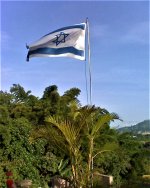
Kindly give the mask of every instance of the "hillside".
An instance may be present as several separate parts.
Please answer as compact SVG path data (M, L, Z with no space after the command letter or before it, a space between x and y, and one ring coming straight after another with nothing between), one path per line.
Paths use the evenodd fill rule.
M118 131L121 132L128 132L139 133L150 132L150 120L146 120L144 121L132 126L119 128Z

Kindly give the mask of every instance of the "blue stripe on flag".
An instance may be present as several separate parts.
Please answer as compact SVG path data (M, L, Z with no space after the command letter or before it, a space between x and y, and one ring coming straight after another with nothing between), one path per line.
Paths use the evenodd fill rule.
M84 30L85 28L85 24L78 24L80 25L75 25L61 28L47 34L42 37L44 37L50 34L52 34L56 32L62 31L63 30L74 29L78 28Z
M30 55L41 54L54 55L58 55L67 53L71 53L75 55L82 56L83 58L84 54L84 51L82 50L77 50L76 48L72 47L55 48L50 48L47 47L43 48L39 48L35 50L29 51L27 56L27 60L29 60Z

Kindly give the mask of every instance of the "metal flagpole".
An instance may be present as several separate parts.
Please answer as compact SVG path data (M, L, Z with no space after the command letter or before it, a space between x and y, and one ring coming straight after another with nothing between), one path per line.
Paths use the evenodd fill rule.
M87 17L86 22L87 26L87 30L88 44L88 61L89 73L90 87L90 104L92 107L92 81L91 66L91 58L90 43L90 37L89 26L89 22ZM91 173L92 171L91 178L91 187L93 187L93 157L92 155L91 166ZM93 121L92 122L93 124Z
M90 44L90 39L89 26L89 22L87 17L86 22L87 26L87 30L88 44L88 60L89 72L90 86L90 105L92 105L92 83L91 68L91 59Z
M88 83L87 70L87 66L85 61L85 74L86 84L86 88L87 102L87 106L89 104L89 100L88 91Z

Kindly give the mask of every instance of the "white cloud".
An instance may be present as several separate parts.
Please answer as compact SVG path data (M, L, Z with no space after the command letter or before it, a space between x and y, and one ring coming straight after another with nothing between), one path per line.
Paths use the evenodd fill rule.
M1 31L1 41L0 42L5 42L9 40L11 38L7 32Z
M95 37L100 37L107 36L109 30L109 26L105 24L101 25L93 25L90 27L90 31L92 35L90 36Z
M3 31L1 31L1 35L0 40L1 48L3 48L7 49L9 45L9 43L12 38L7 32Z
M149 22L145 22L147 21L143 22L140 22L133 25L120 37L120 41L124 42L125 43L135 43L144 44L148 44L149 40Z
M98 25L91 25L90 29L91 37L96 37L101 39L101 43L104 38L105 43L120 44L134 44L132 43L140 44L144 44L144 45L149 43L149 22L147 21L142 21L144 22L140 22L128 25L127 26L122 28L122 27L118 25L118 26L114 27L116 26L109 24L111 25L106 24Z
M102 73L101 71L100 75L98 72L95 72L93 76L94 80L94 82L108 83L119 84L128 84L139 85L139 86L144 84L142 83L147 83L147 79L148 79L145 75L145 71L143 70L136 69L120 68L112 68L112 69L107 71L107 72ZM137 76L138 75L140 76Z

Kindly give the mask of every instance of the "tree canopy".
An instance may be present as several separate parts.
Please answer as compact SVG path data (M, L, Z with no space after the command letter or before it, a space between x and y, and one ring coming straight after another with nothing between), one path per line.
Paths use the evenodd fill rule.
M43 187L50 186L51 179L56 176L64 178L71 183L73 188L86 187L90 187L93 183L90 178L93 177L94 172L99 172L105 174L109 174L114 176L116 186L126 181L149 173L148 160L149 150L146 149L141 141L135 139L131 133L120 133L116 130L110 127L110 122L120 118L116 113L111 113L101 107L91 106L82 106L78 98L81 91L75 87L65 91L63 95L59 95L58 87L54 85L46 87L41 98L32 95L31 91L26 91L20 84L13 84L9 92L0 91L0 187L5 188L7 179L6 172L12 171L14 181L29 179L33 181L33 187L41 186Z

